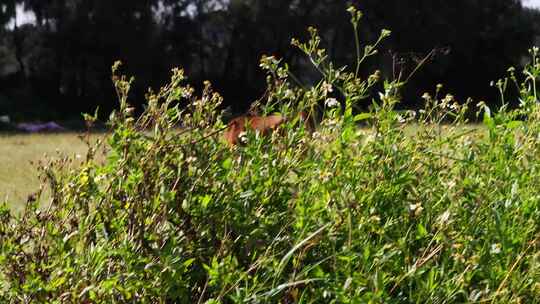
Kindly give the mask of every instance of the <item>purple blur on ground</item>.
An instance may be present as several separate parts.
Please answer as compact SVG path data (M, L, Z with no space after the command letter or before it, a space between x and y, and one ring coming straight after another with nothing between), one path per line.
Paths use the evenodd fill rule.
M39 132L52 132L63 131L66 129L54 122L48 122L46 123L20 123L16 125L17 129L28 132L32 133Z

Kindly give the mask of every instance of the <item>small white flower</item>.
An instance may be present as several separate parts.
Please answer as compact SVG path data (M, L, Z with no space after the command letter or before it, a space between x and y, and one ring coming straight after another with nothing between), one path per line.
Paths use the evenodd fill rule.
M400 123L404 123L407 121L403 118L404 117L398 114L397 117L398 122Z
M323 82L322 87L324 93L325 91L325 94L333 92L333 89L332 84L326 83L328 82Z
M496 244L492 244L491 246L490 253L493 254L499 254L501 251L501 244L497 243Z
M450 94L447 94L443 100L443 102L446 104L450 104L453 100L454 102L454 96Z
M423 208L420 202L416 204L411 204L409 207L410 212L414 214L414 216L419 216L424 209Z
M284 96L286 99L290 99L294 98L294 94L293 90L289 89L288 88L285 92Z
M378 224L379 222L380 224L381 218L379 216L375 215L374 215L370 217L370 221Z
M439 216L437 222L438 220L439 224L443 225L447 223L450 217L450 211L447 210Z
M422 96L423 99L431 99L431 97L429 93L425 92Z
M517 182L518 181L514 181L514 183L512 185L511 191L511 195L512 197L516 197L517 193L518 195L519 186Z
M348 277L345 282L343 288L343 290L347 290L351 284L352 282L352 278L350 277Z
M339 102L334 98L328 98L327 100L326 98L325 105L330 108L335 107L339 105Z
M79 154L76 154L75 157L76 159L80 159L83 157Z
M376 138L375 135L371 134L367 136L366 135L365 142L367 143L375 141Z
M191 156L187 158L186 161L187 163L191 163L196 161L197 159L196 157L192 156Z
M331 177L332 177L332 173L331 173L327 171L323 171L325 172L321 172L320 177L322 182L325 183L329 181L330 181Z
M189 90L182 90L181 94L183 98L187 98L186 99L191 97L192 96L192 92Z
M239 132L238 137L242 143L247 143L247 134L245 131L240 133Z
M417 204L411 204L409 207L410 211L416 211L418 209L422 208L421 204L419 203Z
M320 124L325 126L332 127L338 125L339 121L336 119L327 119L325 120Z

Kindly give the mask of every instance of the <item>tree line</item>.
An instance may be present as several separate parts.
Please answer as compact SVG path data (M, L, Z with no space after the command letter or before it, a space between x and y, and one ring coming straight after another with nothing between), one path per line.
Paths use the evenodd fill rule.
M351 65L355 57L355 40L346 7L354 4L365 13L360 28L360 39L363 44L376 40L382 28L392 29L392 35L382 46L383 51L374 59L370 59L363 68L366 75L376 68L381 69L385 77L393 78L400 74L407 76L421 63L426 62L414 74L402 93L405 107L418 107L423 91L434 91L437 83L443 83L446 90L463 99L469 97L493 103L497 101L497 91L488 83L505 75L507 67L520 65L538 34L540 16L537 11L523 7L520 0L423 0L413 1L385 0L339 1L329 0L165 0L4 0L0 7L0 113L53 118L63 118L99 107L105 113L117 106L110 78L112 62L119 59L126 63L127 72L137 78L132 102L141 105L148 87L157 88L168 79L170 68L178 66L184 68L192 83L197 87L205 80L210 80L234 112L240 113L264 92L265 78L259 67L259 59L264 54L276 56L289 63L301 83L308 85L318 80L318 74L309 68L301 52L290 45L291 38L307 39L307 26L318 27L331 60L340 65ZM17 24L20 8L36 17L34 23Z

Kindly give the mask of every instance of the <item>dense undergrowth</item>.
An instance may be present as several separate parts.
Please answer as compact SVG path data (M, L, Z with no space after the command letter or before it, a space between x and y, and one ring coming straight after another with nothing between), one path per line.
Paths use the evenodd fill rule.
M136 118L127 100L131 79L118 75L118 64L112 68L121 108L109 119L113 131L105 143L91 146L85 164L76 170L65 169L66 160L42 163L43 181L52 189L52 198L43 208L39 195L29 201L22 215L13 215L5 205L0 211L0 303L452 303L475 302L509 303L536 302L540 297L540 191L540 112L537 102L535 81L540 73L538 49L531 50L532 60L521 75L511 71L510 76L497 84L502 91L514 83L520 91L521 106L515 110L504 106L493 113L481 103L479 111L486 129L465 128L471 103L459 104L449 95L442 96L440 86L432 96L425 94L426 108L416 112L395 111L400 80L386 81L379 99L365 98L380 77L378 71L367 77L361 77L356 66L351 70L331 66L313 28L308 43L292 42L307 54L322 76L320 84L309 88L291 84L287 66L272 56L263 58L260 66L268 72L267 112L278 111L293 117L295 113L319 108L317 130L310 134L299 121L292 119L269 138L250 133L242 134L245 146L229 148L220 137L223 126L218 109L222 98L207 85L201 96L195 98L193 89L185 85L183 71L175 68L170 82L157 92L149 92L147 110ZM384 30L378 42L358 52L358 64L375 53L377 43L390 33ZM94 161L95 152L104 147L110 152L105 164ZM354 109L369 101L372 110L360 113ZM353 26L357 27L360 13L351 8ZM412 135L406 130L413 124L416 131Z

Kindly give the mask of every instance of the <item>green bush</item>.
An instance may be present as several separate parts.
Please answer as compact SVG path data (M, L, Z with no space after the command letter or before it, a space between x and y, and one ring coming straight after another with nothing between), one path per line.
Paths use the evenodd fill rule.
M355 109L366 100L368 90L379 80L379 72L363 78L356 69L335 68L327 59L316 30L310 28L311 38L307 43L292 42L306 53L322 75L322 80L312 88L294 87L287 65L272 57L264 57L260 65L268 72L268 105L262 109L267 112L279 111L290 117L302 110L319 114L317 131L309 134L298 120L292 119L270 137L261 137L249 131L245 136L246 146L229 148L221 138L220 97L207 83L200 98L184 82L183 70L174 69L170 83L156 92L148 91L146 112L135 118L127 99L132 80L118 74L119 63L113 67L113 77L121 107L109 118L112 131L105 142L90 147L86 162L76 170L67 170L67 159L41 164L42 178L53 194L49 203L30 199L22 215L13 215L5 205L0 211L0 301L7 303L392 303L533 302L540 297L539 209L540 161L540 111L537 103L535 81L540 72L538 49L532 49L533 61L525 68L523 81L513 73L497 84L502 92L512 82L520 88L522 106L516 110L504 106L495 114L480 103L484 127L470 126L465 119L471 103L457 104L451 95L440 97L440 86L433 97L425 93L426 107L418 112L395 111L400 80L386 81L379 99L372 99L371 111L359 114ZM376 52L376 45L390 33L384 30L378 42L358 53L358 64ZM105 146L109 155L104 165L93 158ZM351 8L353 26L357 28L361 13ZM334 89L343 95L342 105L331 97Z

